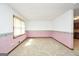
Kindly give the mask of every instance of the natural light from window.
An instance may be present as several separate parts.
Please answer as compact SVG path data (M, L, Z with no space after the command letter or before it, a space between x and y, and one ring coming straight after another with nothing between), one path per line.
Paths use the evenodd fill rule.
M25 25L24 21L20 19L15 16L14 19L14 35L15 37L21 35L25 33Z

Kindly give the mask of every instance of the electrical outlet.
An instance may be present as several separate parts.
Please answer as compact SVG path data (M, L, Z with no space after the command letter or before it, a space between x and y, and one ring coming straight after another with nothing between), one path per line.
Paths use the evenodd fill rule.
M18 43L20 44L20 40Z

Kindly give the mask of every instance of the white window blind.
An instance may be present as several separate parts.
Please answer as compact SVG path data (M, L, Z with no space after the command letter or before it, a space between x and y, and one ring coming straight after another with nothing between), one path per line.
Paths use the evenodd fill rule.
M14 37L21 35L25 33L25 25L24 21L23 21L20 19L16 17L14 17Z

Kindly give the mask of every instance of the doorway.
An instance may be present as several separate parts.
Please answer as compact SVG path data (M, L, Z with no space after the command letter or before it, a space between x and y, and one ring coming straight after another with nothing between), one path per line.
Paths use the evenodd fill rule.
M79 19L75 20L74 21L74 49L79 49Z
M79 51L79 8L75 8L77 9L74 9L74 49L78 49Z

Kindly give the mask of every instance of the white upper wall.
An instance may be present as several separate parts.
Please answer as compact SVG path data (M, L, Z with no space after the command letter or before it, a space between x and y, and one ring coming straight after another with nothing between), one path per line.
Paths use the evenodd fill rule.
M63 32L73 32L73 10L70 10L66 12L60 16L58 17L56 17L56 19L54 19L52 18L52 20L49 20L49 17L44 16L45 17L48 18L45 21L45 18L43 19L43 18L40 19L40 17L38 18L39 20L33 18L33 19L30 19L30 20L26 19L26 30L55 30L55 31L63 31ZM23 17L13 10L12 8L9 7L7 4L0 4L0 33L9 33L9 32L13 32L13 15L19 16L21 18ZM36 10L34 10L35 12ZM32 15L30 15L31 17ZM42 11L42 8L41 11ZM26 13L26 12L25 13ZM52 16L53 16L53 15ZM43 17L43 16L42 17ZM34 19L34 20L33 19ZM48 20L47 20L48 19Z
M52 30L53 29L52 26L52 21L48 20L26 20L26 30Z
M56 31L60 31L65 32L73 33L73 10L70 10L66 12L55 19L53 20L54 19L50 20L26 20L26 30L51 30L52 32L52 30Z
M60 31L65 32L73 33L73 25L74 15L73 10L70 10L66 12L62 15L58 17L54 20L52 22L52 29L56 31Z
M13 10L12 11L12 7L11 9L7 4L0 4L0 34L13 32L13 15L15 15L19 17L21 17L18 13Z
M0 34L3 33L8 33L13 31L12 25L10 24L14 23L12 21L12 17L10 12L11 12L10 8L7 8L9 7L4 4L0 4Z

